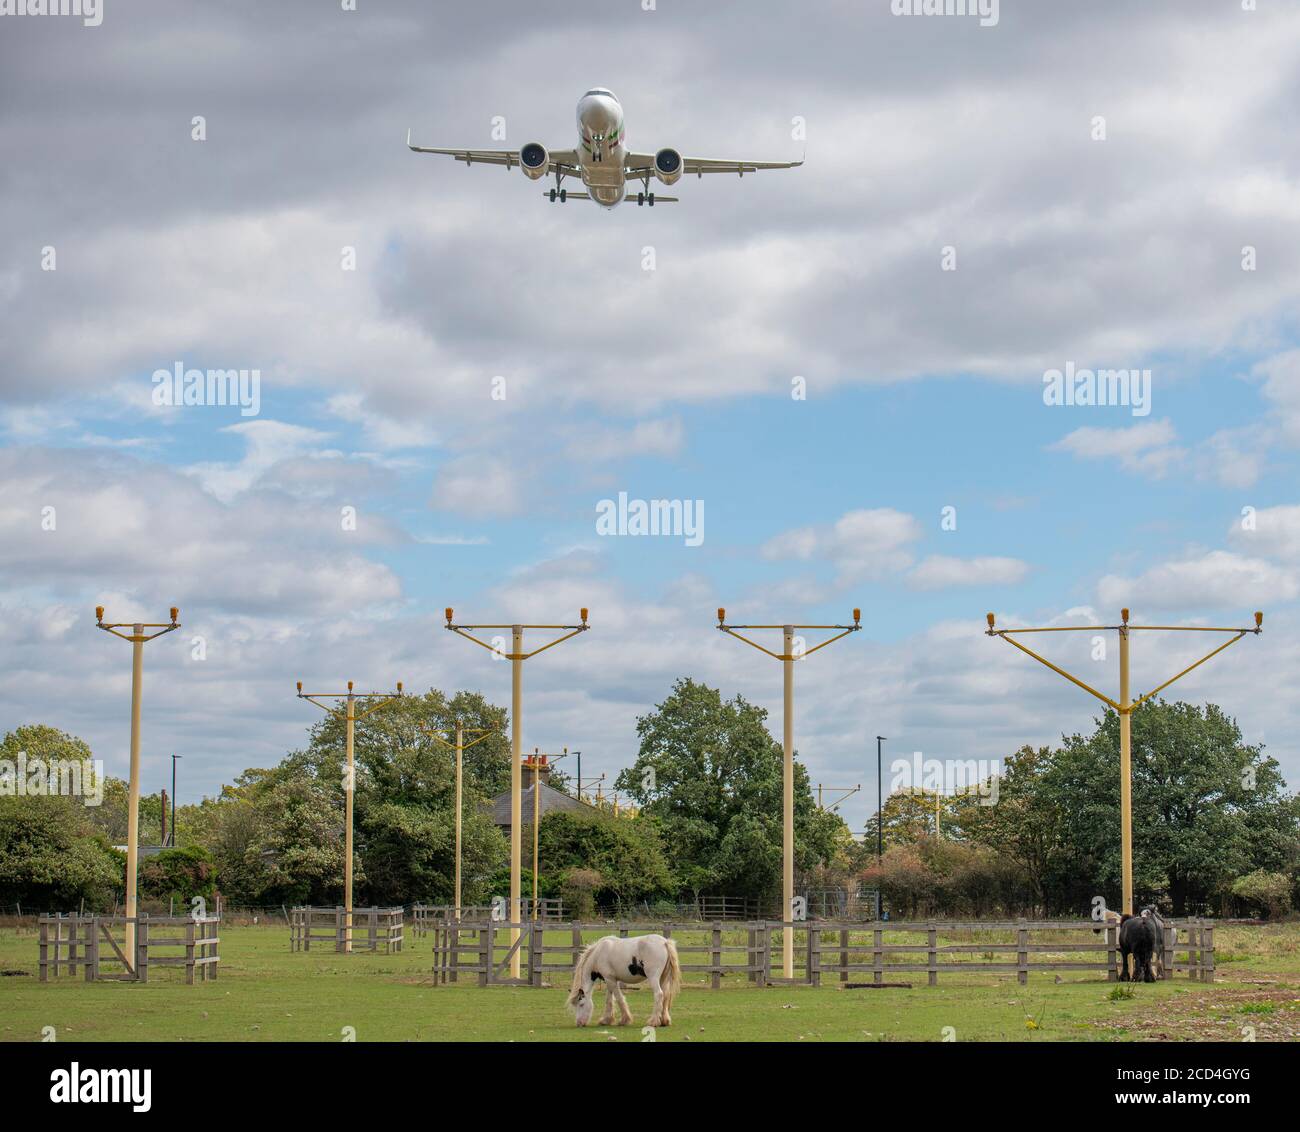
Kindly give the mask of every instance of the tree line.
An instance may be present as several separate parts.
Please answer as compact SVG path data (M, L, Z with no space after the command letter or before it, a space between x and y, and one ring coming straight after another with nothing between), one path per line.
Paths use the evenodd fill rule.
M809 888L878 889L893 915L1082 915L1098 895L1117 907L1120 883L1118 717L1107 712L1090 735L1066 736L1057 747L1023 748L1007 757L998 779L966 794L942 796L937 831L933 796L894 792L858 840L838 814L818 807L803 763L795 764L796 883ZM684 677L655 708L637 720L637 760L617 776L614 789L638 807L635 817L602 811L550 814L540 828L540 895L560 897L579 916L601 908L639 906L667 912L680 901L707 895L744 896L776 908L781 876L782 750L761 707ZM1243 741L1238 725L1216 707L1158 701L1133 716L1134 883L1140 898L1174 911L1285 915L1300 894L1300 798L1287 792L1276 761ZM453 892L454 770L452 753L433 734L450 737L456 721L491 734L464 754L463 901L479 905L508 890L508 840L492 820L487 802L510 787L508 713L476 693L431 691L393 701L356 725L354 885L358 904L451 903ZM343 882L344 722L329 714L275 767L247 769L215 796L176 809L175 847L141 859L139 884L145 907L220 893L228 907L339 903ZM112 909L123 889L127 787L110 778L99 807L61 796L20 796L0 776L0 905L35 910ZM0 758L91 759L86 743L47 725L15 727L0 743ZM141 843L157 844L162 832L162 795L141 797ZM532 831L526 831L524 869L531 872ZM557 769L549 784L572 790Z

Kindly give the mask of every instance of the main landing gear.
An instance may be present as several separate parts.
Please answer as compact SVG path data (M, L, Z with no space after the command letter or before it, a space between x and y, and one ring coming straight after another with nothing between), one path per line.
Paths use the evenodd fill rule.
M552 203L556 201L558 195L558 200L562 203L567 202L567 190L563 189L558 190L553 188L549 192L549 199Z
M637 194L637 203L639 207L647 204L652 208L655 203L655 195L652 191L648 193L640 191Z

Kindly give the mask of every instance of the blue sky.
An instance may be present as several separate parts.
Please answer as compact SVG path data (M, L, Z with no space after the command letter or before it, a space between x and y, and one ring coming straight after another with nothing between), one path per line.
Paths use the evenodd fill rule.
M475 688L505 703L506 672L439 629L444 606L474 620L570 621L587 604L594 631L528 665L526 744L584 749L584 766L612 774L635 758L635 720L689 674L779 710L780 671L712 628L718 604L743 621L841 621L860 605L865 631L800 666L796 737L816 781L870 781L876 733L937 759L993 758L1091 726L1089 699L981 632L986 609L1010 624L1112 624L1127 603L1140 621L1243 624L1262 607L1267 628L1178 687L1189 700L1220 702L1300 780L1294 681L1300 577L1300 333L1300 162L1292 146L1300 14L1208 3L1064 7L1003 3L999 23L891 17L888 5L699 4L690 10L490 4L433 18L416 4L343 15L318 6L132 5L90 30L48 21L7 23L0 45L14 94L0 109L0 142L15 156L0 182L0 337L0 603L12 628L0 723L48 722L84 736L117 774L125 770L126 657L88 623L95 603L126 619L182 606L185 630L149 648L145 772L160 785L172 751L186 754L182 800L212 792L247 766L274 763L315 721L291 695L294 680ZM470 169L404 149L406 126L425 144L572 146L574 102L597 83L619 92L633 149L675 144L690 155L784 159L808 147L803 169L683 181L678 204L652 210L551 204L515 170ZM261 411L151 405L151 373L174 366L259 369ZM1044 404L1043 373L1066 367L1151 369L1152 411ZM598 535L596 507L618 496L704 502L704 540ZM1134 673L1143 691L1191 661L1194 643L1143 638ZM1111 691L1115 665L1089 659L1089 635L1050 647ZM599 71L559 47L595 29L610 51ZM844 811L859 829L870 808L858 797ZM523 63L556 60L540 78Z

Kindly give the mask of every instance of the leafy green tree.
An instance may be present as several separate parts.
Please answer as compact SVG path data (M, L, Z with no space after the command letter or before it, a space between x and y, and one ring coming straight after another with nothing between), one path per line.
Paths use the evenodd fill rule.
M140 868L140 893L142 898L167 902L174 901L182 905L181 914L188 912L190 900L198 895L208 900L214 895L216 872L212 856L207 850L196 846L166 849L142 862Z
M0 796L0 905L20 904L31 910L64 911L76 909L83 900L92 908L112 908L113 893L124 885L124 861L86 821L85 810L76 800L61 796Z
M666 700L636 722L640 745L636 763L618 776L616 788L632 797L657 824L673 872L687 891L768 898L779 891L781 871L783 752L765 727L766 711L738 697L725 703L718 691L687 678L677 680ZM805 767L795 760L795 823L796 869L808 870L837 858L851 838L841 818L815 807Z
M554 812L544 817L539 830L540 859L543 869L539 886L544 896L561 893L570 872L595 870L600 876L600 884L593 891L596 902L644 901L672 895L675 885L654 823L641 817L629 818L596 813L589 816L564 812ZM526 836L527 849L524 872L531 870L531 837Z
M1150 702L1133 714L1133 819L1135 896L1141 901L1166 894L1176 915L1205 904L1233 878L1257 868L1277 868L1285 863L1288 845L1295 842L1297 823L1296 798L1285 796L1279 766L1258 747L1244 744L1238 724L1213 704L1205 707L1161 701ZM1121 880L1119 800L1119 718L1109 710L1091 737L1068 737L1044 776L1044 785L1060 811L1062 838L1072 848L1059 887L1082 905L1091 895L1079 888L1077 878L1086 878L1117 907Z

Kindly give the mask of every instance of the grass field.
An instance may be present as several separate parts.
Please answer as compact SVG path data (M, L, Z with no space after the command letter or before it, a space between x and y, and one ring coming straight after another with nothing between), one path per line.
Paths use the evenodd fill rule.
M175 970L158 971L142 986L107 981L90 984L67 976L43 985L37 979L37 935L34 927L0 927L0 1041L39 1041L46 1026L62 1041L340 1041L351 1027L357 1041L640 1041L651 995L643 990L628 993L636 1026L577 1029L564 1007L566 987L530 988L432 985L429 939L408 935L405 952L397 955L290 953L287 927L225 925L221 929L220 977L188 988ZM1111 997L1116 985L1090 975L1032 974L1028 984L974 972L942 977L938 987L928 988L921 974L912 989L844 990L837 987L756 989L738 980L718 991L688 981L673 1011L675 1025L654 1035L659 1041L942 1041L948 1027L957 1040L1010 1041L1242 1040L1249 1034L1259 1041L1300 1039L1300 924L1265 927L1220 927L1216 933L1217 982L1211 986L1184 978L1133 988L1133 997Z

